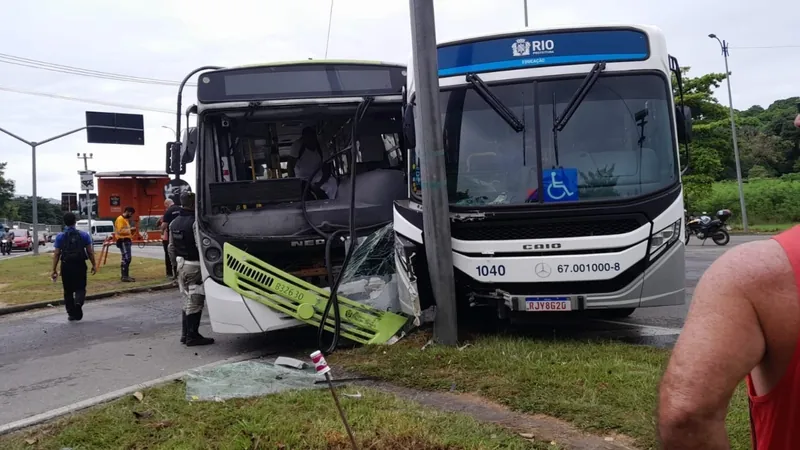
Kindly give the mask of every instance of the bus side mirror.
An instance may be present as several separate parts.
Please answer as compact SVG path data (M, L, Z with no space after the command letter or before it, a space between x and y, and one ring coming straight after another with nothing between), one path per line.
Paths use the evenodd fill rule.
M181 150L181 164L187 164L193 162L195 158L196 151L198 144L197 137L198 139L198 131L196 127L189 127L184 132L182 141L184 144Z
M688 143L692 141L692 128L693 124L691 108L687 106L680 106L676 105L676 115L675 113L679 143Z
M403 130L405 143L407 148L416 148L416 136L415 129L414 112L413 103L406 103L404 107L403 114Z

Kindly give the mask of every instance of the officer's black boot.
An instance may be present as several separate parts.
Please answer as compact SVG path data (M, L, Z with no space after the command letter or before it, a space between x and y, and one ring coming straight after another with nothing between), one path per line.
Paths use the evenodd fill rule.
M209 345L214 343L214 338L206 338L199 334L199 328L203 311L187 315L187 324L188 332L185 344L187 347L196 346Z
M188 331L187 318L185 311L182 311L182 334L180 340L181 343L186 343Z

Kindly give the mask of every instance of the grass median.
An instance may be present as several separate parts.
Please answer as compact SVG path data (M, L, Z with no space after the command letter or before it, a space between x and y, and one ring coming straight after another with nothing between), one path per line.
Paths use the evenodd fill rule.
M177 382L158 388L144 391L141 401L131 396L40 428L0 437L0 448L8 450L55 449L62 448L105 449L350 449L350 444L329 392L324 390L290 392L253 399L218 402L189 402L184 399L184 384ZM559 447L530 441L495 426L482 424L464 415L438 412L370 389L342 387L341 392L361 392L361 398L339 397L361 448L374 450L519 449L555 449Z
M332 355L328 360L332 365L408 387L426 390L474 393L524 413L548 415L566 420L585 430L600 433L616 432L633 438L640 448L656 448L655 422L654 415L657 397L657 386L669 356L668 350L611 342L561 341L511 337L479 337L463 350L439 346L431 346L420 350L430 336L422 333L389 347L369 346ZM730 406L728 426L732 449L750 449L749 424L745 391L740 386Z
M64 296L60 280L53 284L49 277L52 265L52 254L43 254L36 256L25 256L0 261L0 307L60 299ZM87 295L119 291L125 289L162 284L168 281L165 276L164 261L159 259L133 257L129 273L136 279L136 283L124 283L120 281L120 257L118 253L110 252L106 264L99 267L97 274L93 276L88 274ZM99 250L95 256L99 259Z

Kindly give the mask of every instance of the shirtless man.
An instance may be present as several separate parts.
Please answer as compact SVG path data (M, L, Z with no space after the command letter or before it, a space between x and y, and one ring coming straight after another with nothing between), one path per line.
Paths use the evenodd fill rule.
M698 283L683 330L676 344L660 387L657 430L664 450L729 449L724 422L729 402L738 384L745 378L750 399L751 433L755 450L800 449L800 412L800 225L772 238L735 246L712 264ZM800 129L800 114L793 123Z

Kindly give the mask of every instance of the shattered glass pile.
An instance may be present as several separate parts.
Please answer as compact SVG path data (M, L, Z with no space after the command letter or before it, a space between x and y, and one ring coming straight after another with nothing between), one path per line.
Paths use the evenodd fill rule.
M189 372L185 379L186 389L186 399L190 401L221 401L234 398L244 398L260 396L292 390L325 388L325 384L315 384L316 381L325 379L317 375L313 367L306 365L303 369L291 368L278 365L271 362L251 360L223 365L210 368L196 369Z

